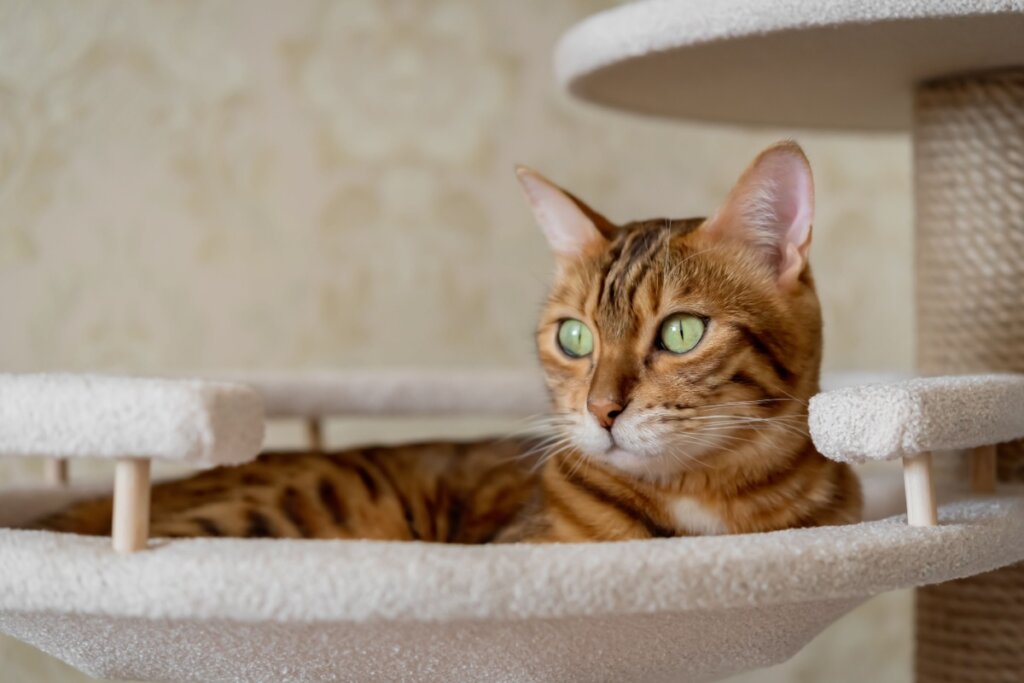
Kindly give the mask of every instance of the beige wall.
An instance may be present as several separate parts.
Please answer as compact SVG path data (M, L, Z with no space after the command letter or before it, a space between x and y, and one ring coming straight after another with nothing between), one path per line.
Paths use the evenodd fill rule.
M0 368L22 370L43 368L169 370L233 367L331 367L367 364L531 364L531 322L550 267L544 244L522 205L510 171L514 161L534 165L619 219L708 213L757 149L782 135L797 135L807 146L818 180L819 207L813 256L827 307L829 367L905 367L910 359L908 149L904 140L712 129L634 118L567 101L551 81L549 53L559 31L604 3L563 1L258 3L27 2L0 4L0 221Z
M558 33L580 18L612 3L593 0L178 2L3 0L0 14L0 370L70 369L157 372L249 367L294 368L405 365L531 366L531 325L551 262L522 204L510 170L514 162L529 163L569 187L615 219L707 213L758 148L782 136L796 136L804 143L815 168L819 196L813 257L825 306L828 368L906 369L911 354L909 152L906 139L808 135L795 131L750 132L644 120L569 102L552 82L549 55ZM0 657L25 667L48 666L8 643ZM23 464L0 463L0 479L22 479L33 471ZM851 651L831 645L804 657L851 657ZM868 640L875 629L865 617L850 626ZM777 680L799 680L789 669Z

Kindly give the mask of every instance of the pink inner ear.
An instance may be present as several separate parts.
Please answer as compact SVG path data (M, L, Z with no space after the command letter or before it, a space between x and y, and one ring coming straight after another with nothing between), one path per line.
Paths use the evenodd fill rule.
M560 257L576 257L601 244L605 241L593 222L568 195L552 183L532 170L520 166L517 170L517 175L536 219L546 237L553 252Z
M713 231L743 241L763 254L776 268L780 278L798 276L805 262L813 217L813 182L809 167L801 151L791 143L783 143L764 152L742 176L725 204L711 221Z
M800 251L808 239L813 217L813 186L810 173L803 159L787 154L781 165L785 167L782 172L786 180L780 183L779 209L777 215L780 226L788 226L782 238L784 242L796 246Z
M707 234L744 243L759 254L775 271L780 284L795 282L804 270L810 243L814 206L813 180L808 162L799 146L791 142L782 142L764 151L743 174L723 205L707 223Z
M773 189L775 208L775 222L768 229L775 233L775 250L778 260L778 272L780 281L792 282L798 278L805 265L813 215L813 181L808 165L802 156L788 150L784 153L777 153L768 166L768 182Z

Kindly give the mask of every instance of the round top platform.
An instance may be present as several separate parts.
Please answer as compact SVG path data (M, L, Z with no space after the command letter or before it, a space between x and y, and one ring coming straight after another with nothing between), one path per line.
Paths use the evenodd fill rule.
M1024 0L644 0L602 12L581 22L564 35L556 51L556 70L560 81L576 96L607 106L646 114L728 123L897 131L910 126L912 85L932 78L1024 65Z

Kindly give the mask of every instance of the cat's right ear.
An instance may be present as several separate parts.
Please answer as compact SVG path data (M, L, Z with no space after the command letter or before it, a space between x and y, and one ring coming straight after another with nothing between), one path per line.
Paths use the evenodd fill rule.
M538 173L524 166L516 166L516 174L534 215L556 257L560 259L574 259L597 252L608 245L607 237L614 228L608 221L574 197Z

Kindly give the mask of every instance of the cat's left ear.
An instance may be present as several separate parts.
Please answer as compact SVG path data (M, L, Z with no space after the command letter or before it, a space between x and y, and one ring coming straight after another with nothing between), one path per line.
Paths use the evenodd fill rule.
M813 178L808 160L799 145L791 140L774 145L763 151L745 171L730 193L726 201L705 226L710 233L742 241L756 250L776 271L779 284L785 288L795 284L806 267L811 240L814 205Z

